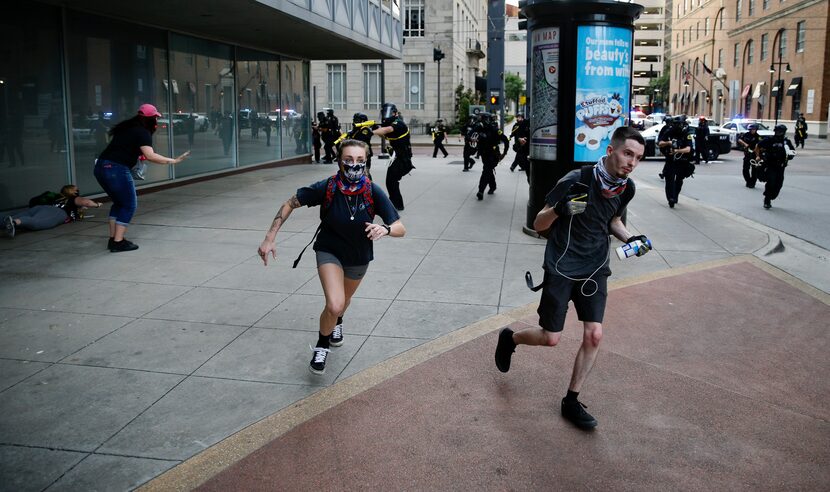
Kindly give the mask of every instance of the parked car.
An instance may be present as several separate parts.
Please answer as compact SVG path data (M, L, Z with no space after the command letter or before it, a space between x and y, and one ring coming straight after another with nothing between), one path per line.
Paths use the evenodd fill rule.
M643 130L647 129L646 123L647 119L647 115L640 111L631 111L630 114L629 126L630 126L636 129Z
M246 128L250 128L251 124L251 116L256 117L256 113L250 109L240 109L239 112L239 116L238 121L240 129Z
M711 120L706 120L710 122L710 135L708 139L708 144L709 160L715 160L721 155L731 152L731 147L728 134L719 127ZM645 158L662 156L657 147L657 138L665 124L661 123L640 132L646 142L644 154ZM687 119L689 126L689 131L692 136L692 148L694 151L694 136L699 121L695 119Z
M197 131L204 132L209 128L209 121L207 116L197 113L189 113L194 118L195 120L194 127ZM174 131L178 132L184 129L184 124L187 117L188 113L174 113L173 116Z
M157 119L158 130L160 131L169 132L172 124L173 131L177 133L182 131L184 127L184 122L182 117L178 119L174 118L171 123L170 115L163 113L162 116Z
M656 125L662 124L666 116L666 113L650 113L646 118L645 124L645 128L649 128Z
M737 141L739 136L747 132L749 123L758 125L758 135L762 138L773 136L774 132L765 125L754 120L746 119L732 119L734 120L729 120L719 127L729 135L729 138L732 148L738 149Z

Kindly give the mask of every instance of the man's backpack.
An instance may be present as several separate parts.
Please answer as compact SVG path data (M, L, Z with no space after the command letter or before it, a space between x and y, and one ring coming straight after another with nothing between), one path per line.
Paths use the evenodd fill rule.
M44 192L30 199L28 205L30 208L35 206L42 205L54 205L58 201L63 198L62 194L49 191L44 191Z

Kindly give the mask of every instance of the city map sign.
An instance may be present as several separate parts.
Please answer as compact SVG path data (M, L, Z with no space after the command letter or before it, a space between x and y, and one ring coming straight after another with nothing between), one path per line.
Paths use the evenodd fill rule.
M557 153L559 82L560 29L555 27L537 29L533 31L531 47L532 53L530 121L531 125L530 150L530 157L534 159L547 160L556 160Z

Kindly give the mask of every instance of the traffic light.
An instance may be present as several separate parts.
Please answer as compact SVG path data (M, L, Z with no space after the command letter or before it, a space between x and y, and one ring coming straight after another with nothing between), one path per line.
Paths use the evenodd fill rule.
M496 106L494 105L498 105L499 101L499 97L496 95L491 95L490 98L490 104Z
M433 52L433 61L436 62L440 62L444 57L445 59L445 54L439 49L434 47Z

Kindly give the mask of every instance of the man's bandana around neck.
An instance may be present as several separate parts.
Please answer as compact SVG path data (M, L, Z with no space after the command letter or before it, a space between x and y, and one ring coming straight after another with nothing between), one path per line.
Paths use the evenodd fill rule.
M608 156L602 156L594 167L594 174L595 180L599 183L602 195L606 198L611 198L620 194L626 189L628 178L618 178L610 174L605 167L605 160Z

